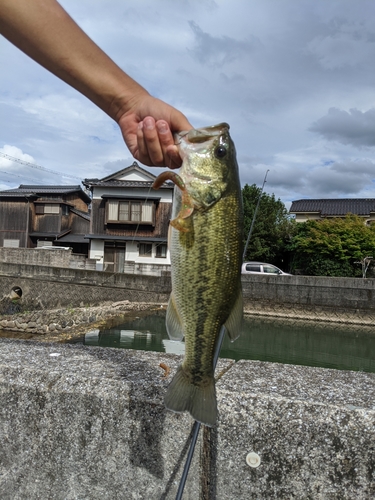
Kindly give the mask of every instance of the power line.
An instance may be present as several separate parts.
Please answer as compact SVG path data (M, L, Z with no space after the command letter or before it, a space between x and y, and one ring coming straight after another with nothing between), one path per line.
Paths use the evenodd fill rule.
M33 178L22 175L23 176L9 172L2 170L0 170L0 173L12 176L17 177L21 179L26 179L32 181L36 181ZM11 182L9 181L3 181L6 182Z
M55 171L51 169L48 169L39 165L28 162L12 156L4 153L0 152L0 156L1 156L12 161L14 161L32 168L38 169L47 172L57 175L70 178L77 179L81 181L82 181L82 179L76 176L71 175Z

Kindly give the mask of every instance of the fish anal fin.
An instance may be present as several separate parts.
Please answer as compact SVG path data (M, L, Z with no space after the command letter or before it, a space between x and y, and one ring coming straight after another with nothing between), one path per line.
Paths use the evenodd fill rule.
M232 343L234 341L240 336L241 333L243 317L243 302L242 289L240 286L235 303L230 315L225 323L225 327Z
M174 296L171 294L169 299L167 311L166 316L166 326L168 335L171 340L183 340L184 336L183 326L175 304Z
M166 408L175 412L189 412L193 419L205 425L212 427L216 424L217 416L217 405L214 378L202 386L192 384L188 376L185 374L182 366L180 366L177 371L168 388L164 400Z

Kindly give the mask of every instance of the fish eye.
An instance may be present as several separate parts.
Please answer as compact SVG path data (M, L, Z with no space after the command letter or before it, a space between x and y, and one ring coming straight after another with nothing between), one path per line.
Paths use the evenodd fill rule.
M227 152L226 146L220 145L215 149L215 156L218 158L224 158L226 156Z

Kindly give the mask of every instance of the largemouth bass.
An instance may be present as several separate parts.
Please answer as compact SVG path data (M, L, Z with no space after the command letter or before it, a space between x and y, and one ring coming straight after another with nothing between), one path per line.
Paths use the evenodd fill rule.
M171 261L172 292L169 300L166 318L166 326L170 338L175 340L185 338L185 357L167 390L164 403L168 409L177 412L188 411L194 419L209 426L215 425L217 418L217 407L213 361L216 343L223 324L233 342L240 334L243 310L241 280L242 247L243 243L242 228L243 222L241 193L235 149L229 134L229 124L223 123L218 125L179 133L176 137L183 163L178 175L170 171L162 173L155 181L154 187L158 187L166 180L171 180L176 184L175 189L169 238Z

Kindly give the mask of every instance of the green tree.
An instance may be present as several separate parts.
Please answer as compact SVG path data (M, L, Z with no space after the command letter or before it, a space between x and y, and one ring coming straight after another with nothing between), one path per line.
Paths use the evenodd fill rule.
M286 250L287 245L294 230L294 223L288 216L288 212L284 204L272 194L261 193L261 189L254 184L250 186L247 183L242 190L244 209L244 230L245 244L247 239L259 197L261 196L260 201L246 255L244 260L260 260L280 266L283 270L287 270L288 266L288 254Z
M296 232L292 238L289 248L293 254L292 272L297 270L302 274L321 276L362 276L362 269L359 263L364 257L375 255L375 225L366 226L362 218L351 214L343 218L324 219L316 221L312 220L296 224Z

